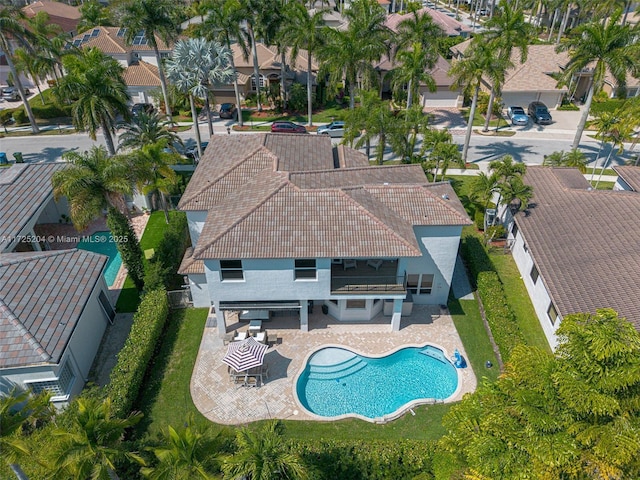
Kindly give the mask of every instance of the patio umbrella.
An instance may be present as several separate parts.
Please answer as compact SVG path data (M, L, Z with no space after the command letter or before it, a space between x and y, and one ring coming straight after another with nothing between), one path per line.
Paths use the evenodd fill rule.
M247 339L229 344L227 352L222 360L223 362L238 372L247 370L254 367L262 365L265 353L269 345L259 343L252 337L248 337Z

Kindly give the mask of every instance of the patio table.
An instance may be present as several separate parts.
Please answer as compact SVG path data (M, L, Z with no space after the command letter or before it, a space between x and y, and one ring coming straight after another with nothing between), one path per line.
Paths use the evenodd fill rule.
M257 333L261 331L262 329L262 320L256 319L255 320L251 320L249 324L249 332L253 333Z

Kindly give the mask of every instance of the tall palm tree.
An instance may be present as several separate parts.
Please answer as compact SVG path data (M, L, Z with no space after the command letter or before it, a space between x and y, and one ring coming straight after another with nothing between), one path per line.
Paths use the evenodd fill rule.
M250 430L246 426L238 430L236 440L239 451L223 463L223 470L225 474L225 479L232 480L248 479L253 480L303 479L307 477L306 469L298 456L289 452L284 443L282 435L283 431L283 424L279 421L275 420L265 423L259 431Z
M291 47L291 53L292 63L297 56L300 50L303 49L307 51L307 88L308 126L313 125L312 116L313 111L312 98L312 58L324 43L326 30L322 28L325 24L324 19L325 9L319 9L311 14L302 3L294 2L290 2L286 10L284 32L283 38L285 43Z
M168 0L128 0L122 7L121 24L126 27L125 40L130 44L139 33L143 32L148 43L154 51L165 105L165 112L169 121L172 122L172 115L163 63L158 47L157 39L162 40L167 46L174 42L179 33L179 23L176 13L176 4Z
M127 212L123 196L132 194L132 185L129 166L117 157L111 158L103 146L94 146L87 152L83 154L76 152L66 152L63 157L70 165L66 168L55 173L52 178L54 198L66 197L69 202L71 219L74 225L79 231L85 229L91 221L102 216L102 212L110 206L115 207L122 212Z
M109 10L101 5L97 0L90 0L83 3L79 8L81 14L81 18L77 26L78 33L81 33L92 28L99 26L111 26L113 21Z
M14 63L14 45L16 43L30 51L34 50L32 45L35 40L35 36L25 27L26 17L19 8L11 6L3 6L0 10L0 50L5 53L6 61L25 107L26 112L30 122L32 131L35 135L40 132L36 122L35 117L26 97L25 91Z
M403 114L395 117L389 126L389 142L394 153L406 163L421 163L426 149L423 140L421 148L416 152L417 142L419 136L424 138L428 135L429 129L429 116L424 114L420 105L414 105Z
M484 210L487 209L492 199L495 192L497 191L499 182L498 177L495 173L488 174L484 172L480 172L479 174L474 176L470 181L468 191L469 199L475 203L482 205Z
M485 29L481 36L483 41L487 43L490 47L494 49L494 55L500 58L511 59L513 49L516 48L520 51L520 62L524 64L528 55L528 46L533 36L533 27L530 23L525 21L523 11L512 8L510 3L506 2L501 2L499 9L499 14L493 17L485 23ZM492 82L492 86L483 131L488 131L494 104L495 96L500 93L502 82L495 81L498 77ZM509 68L505 63L505 70ZM504 77L503 73L500 78Z
M168 207L165 195L169 194L171 187L175 185L177 181L177 175L170 165L177 163L180 156L174 153L168 153L164 151L167 146L167 140L161 140L155 143L143 145L141 148L127 155L127 158L130 163L134 178L136 178L137 188L145 194L150 194L158 198L165 215L167 225L169 222Z
M237 44L241 50L245 59L248 60L249 52L241 26L242 15L238 0L213 0L207 4L207 17L197 30L197 32L200 36L209 40L216 40L220 42L230 50L232 43ZM243 126L242 107L238 83L237 71L234 62L233 54L230 58L230 63L235 73L233 80L234 90L236 102L238 123L241 128Z
M569 152L561 151L556 151L549 155L544 157L543 165L555 167L568 167L577 168L582 174L586 173L588 160L584 153L577 149Z
M479 41L474 40L470 48L468 49L464 58L454 63L451 68L449 73L454 79L454 88L471 88L473 93L464 145L462 155L463 160L466 164L469 146L480 88L484 75L494 83L502 83L506 69L513 64L508 59L495 56L492 48L486 44Z
M392 131L395 119L387 101L381 100L376 91L361 91L361 103L356 109L348 111L345 120L346 128L344 138L344 143L352 143L359 134L360 136L355 144L355 148L360 148L365 145L367 149L367 158L369 158L370 143L373 138L377 138L378 142L376 148L376 161L379 165L383 164L384 155L387 142L387 137Z
M624 142L629 140L633 134L633 130L628 123L624 122L619 110L614 112L603 112L597 116L592 125L596 128L601 141L601 145L598 152L598 156L605 143L611 143L610 148L606 159L602 166L598 179L595 185L597 187L616 147L618 148L618 153L622 153ZM597 164L597 158L591 178L592 182Z
M410 109L413 103L413 99L419 95L419 86L423 82L432 93L436 88L434 78L430 75L429 70L434 64L430 63L429 55L424 52L421 43L415 42L410 49L399 51L396 57L400 65L392 70L389 74L395 90L402 89L406 84L407 94L407 103L406 108Z
M437 48L440 41L444 36L444 33L440 26L436 24L430 14L421 10L417 4L411 4L409 9L412 15L402 20L398 25L394 41L397 52L401 50L411 48L414 43L418 42L421 46L425 55L429 55L430 60L434 62L437 60L438 52Z
M37 395L32 395L30 391L15 388L5 395L0 395L0 449L3 453L3 458L19 480L28 480L17 461L21 458L31 454L26 444L15 434L23 430L28 425L33 425L50 420L54 415L54 409L50 401L50 395L46 390Z
M177 429L169 426L161 432L161 445L148 449L153 452L157 462L155 466L146 466L141 469L143 476L152 480L163 480L167 479L182 480L190 480L194 479L211 480L219 477L215 474L220 470L220 462L216 453L221 447L219 436L212 436L209 429L198 428L191 415L183 428Z
M344 82L349 89L350 109L355 109L355 91L359 81L366 84L368 79L376 77L372 62L380 60L385 53L389 53L388 41L390 37L390 31L384 24L386 17L385 12L375 0L354 0L349 8L344 14L349 23L346 30L326 29L326 45L318 52L323 64L320 72L328 72L332 83Z
M80 130L86 130L92 140L96 140L96 131L101 127L108 150L111 155L115 155L115 149L113 137L116 127L116 118L119 113L128 119L129 114L128 103L130 99L127 90L123 77L124 69L118 61L106 55L96 48L79 50L77 55L66 55L63 59L63 64L67 74L59 81L54 89L55 94L60 98L73 103L72 108L72 115L74 126Z
M602 88L605 75L609 71L619 87L623 89L626 84L627 75L640 76L640 45L637 41L640 30L639 26L622 25L619 23L622 13L619 9L603 24L599 22L594 22L582 25L573 30L572 35L558 46L558 51L568 51L570 59L563 73L563 81L570 81L574 75L587 68L593 71L592 79L576 134L572 144L572 149L578 148L588 117L594 94Z
M54 431L54 436L59 440L53 444L52 455L54 459L52 472L56 478L62 478L78 480L118 479L115 469L116 460L127 457L136 457L124 449L122 442L125 432L140 421L143 413L136 412L123 419L114 417L111 410L111 399L101 400L81 397L76 400L73 413L71 417L72 425L70 429L64 429L60 428Z
M434 166L434 182L436 182L438 178L438 171L440 171L441 177L441 181L444 180L447 170L452 163L456 165L460 168L464 168L464 164L457 144L449 142L439 143L432 149L427 161Z
M169 122L161 121L157 113L149 114L145 112L141 112L137 116L133 117L129 123L122 125L124 131L119 137L119 144L118 149L132 149L141 148L142 146L156 143L162 140L166 141L167 145L172 151L177 152L177 146L183 146L182 139L174 132L169 129Z
M497 184L498 199L496 205L508 205L515 199L521 200L521 206L527 199L527 193L531 197L531 190L522 182L522 178L526 171L526 165L522 163L516 163L511 155L504 155L501 159L490 162L489 167L490 171L496 176ZM499 216L495 216L494 225L497 221Z
M192 90L194 85L194 80L193 75L189 72L184 70L174 59L167 60L167 77L177 90L187 95L189 99L192 118L196 139L199 159L203 153L201 137L198 121L198 117L194 97Z

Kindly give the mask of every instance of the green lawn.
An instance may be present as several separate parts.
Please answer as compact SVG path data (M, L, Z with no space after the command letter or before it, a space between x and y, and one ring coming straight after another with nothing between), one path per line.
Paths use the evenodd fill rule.
M257 123L266 122L271 122L279 120L286 120L306 124L308 117L306 113L298 113L282 114L271 111L266 111L259 115L256 110L249 110L243 109L243 122L250 122L252 121ZM326 106L320 110L314 111L312 119L314 123L328 123L334 120L344 120L344 115L348 110L348 106L342 106L334 102L328 102Z
M603 175L608 176L618 176L618 174L613 169L609 168L604 170ZM602 169L600 168L595 168L595 173L596 179L598 175L600 175ZM586 174L592 174L594 170L594 168L588 167L586 170Z
M615 184L615 182L609 182L601 181L598 183L595 180L592 184L595 188L596 184L597 183L597 185L596 190L613 190L613 188Z
M484 113L487 112L482 112L477 107L474 116L473 126L484 126L485 122L485 118ZM505 127L509 127L509 122L502 118L499 119L494 115L491 120L489 126L494 128L498 126ZM461 113L465 121L468 123L469 116L470 112L470 108L464 108L466 109L461 109Z

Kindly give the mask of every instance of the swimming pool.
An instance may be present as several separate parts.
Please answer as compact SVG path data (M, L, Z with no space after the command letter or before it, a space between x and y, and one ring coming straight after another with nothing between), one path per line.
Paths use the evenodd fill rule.
M458 372L441 350L433 346L428 345L421 347L406 347L384 357L375 358L359 355L345 348L325 347L312 354L296 383L296 391L299 402L309 412L324 417L337 417L347 415L357 415L372 419L388 416L414 401L432 399L444 400L454 394L458 387Z
M87 237L83 237L77 245L77 249L82 249L96 253L102 254L109 257L104 273L105 280L108 286L112 286L115 281L118 272L122 263L121 257L113 240L109 231L96 232L92 235Z

